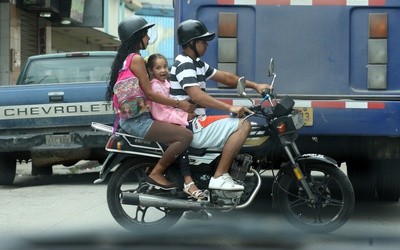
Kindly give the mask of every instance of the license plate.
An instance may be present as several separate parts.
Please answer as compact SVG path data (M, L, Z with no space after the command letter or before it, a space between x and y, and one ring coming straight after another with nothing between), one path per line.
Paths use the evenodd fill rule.
M66 135L46 135L46 144L50 145L67 144L71 144L72 140L71 137L72 136L68 134Z
M312 126L313 124L313 108L298 108L298 111L302 114L304 121L304 126Z

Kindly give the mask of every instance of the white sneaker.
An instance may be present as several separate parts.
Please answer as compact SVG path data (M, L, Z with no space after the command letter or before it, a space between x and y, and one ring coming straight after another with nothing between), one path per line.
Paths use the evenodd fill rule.
M231 176L230 177L229 173L226 173L217 178L211 177L208 188L210 189L219 190L236 191L240 191L244 190L244 186L240 185L235 183Z

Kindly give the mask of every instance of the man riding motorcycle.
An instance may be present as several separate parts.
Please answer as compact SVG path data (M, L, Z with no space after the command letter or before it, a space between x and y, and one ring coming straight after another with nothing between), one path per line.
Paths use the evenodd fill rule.
M238 118L232 118L227 115L221 116L213 116L205 115L205 108L211 108L226 111L237 115L242 118L245 112L252 113L247 108L239 106L233 106L220 101L212 97L205 92L206 88L206 81L210 79L224 84L231 87L236 87L239 77L231 73L215 69L199 58L206 53L209 41L215 38L215 32L208 32L207 28L201 21L195 20L187 20L179 24L177 31L178 44L182 46L183 52L176 57L171 69L170 79L171 87L171 95L175 98L179 100L189 99L200 107L202 107L195 110L198 117L191 121L191 125L193 132L193 138L191 146L195 148L223 148L220 160L214 175L210 180L208 188L213 189L235 191L244 190L244 187L234 182L228 171L235 157L243 145L251 130L251 125L249 121ZM265 89L270 88L270 84L258 84L252 81L246 80L246 87L252 88L261 94Z

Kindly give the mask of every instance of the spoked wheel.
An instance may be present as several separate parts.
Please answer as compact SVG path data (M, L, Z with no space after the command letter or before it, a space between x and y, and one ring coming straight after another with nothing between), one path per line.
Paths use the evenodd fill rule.
M165 230L174 225L179 220L183 213L183 211L161 207L147 207L131 205L126 205L121 203L121 197L122 193L147 193L149 187L145 180L146 172L155 165L155 162L151 162L141 159L129 159L121 164L112 175L109 181L107 191L107 200L110 211L115 220L123 227L130 231L139 230Z
M288 174L283 175L279 182L278 200L280 209L288 221L296 227L308 232L317 233L327 233L335 230L342 226L349 218L353 211L355 202L354 191L350 182L346 175L339 169L326 164L311 164L302 168L304 173L312 191L317 197L315 202L311 201L300 184L295 178L294 175Z

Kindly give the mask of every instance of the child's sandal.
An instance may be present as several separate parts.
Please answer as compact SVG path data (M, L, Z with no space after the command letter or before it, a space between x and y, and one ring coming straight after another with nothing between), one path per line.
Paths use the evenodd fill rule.
M184 187L183 191L191 197L197 199L204 199L206 197L203 191L199 189L196 190L192 192L189 191L190 187L196 183L193 182L191 182L187 184L184 183Z

